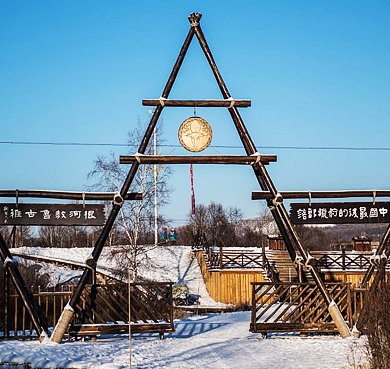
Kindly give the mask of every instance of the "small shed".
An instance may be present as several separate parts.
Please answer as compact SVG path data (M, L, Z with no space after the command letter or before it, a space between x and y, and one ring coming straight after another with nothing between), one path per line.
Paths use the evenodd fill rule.
M354 236L352 239L354 243L354 250L357 251L371 251L371 243L372 239L370 237L364 236Z
M269 248L271 250L286 250L286 246L282 236L278 235L269 235L267 236Z

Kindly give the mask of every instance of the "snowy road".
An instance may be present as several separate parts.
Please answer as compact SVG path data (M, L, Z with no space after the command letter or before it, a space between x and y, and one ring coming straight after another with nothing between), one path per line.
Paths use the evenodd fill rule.
M250 312L236 312L238 313L217 314L180 320L175 323L176 332L166 336L165 340L159 340L156 335L144 335L133 338L132 357L133 368L214 368L260 369L273 368L277 369L318 368L325 369L348 368L348 357L354 340L350 339L344 340L339 337L328 336L312 338L304 338L287 336L264 339L249 332ZM129 367L129 345L128 338L117 338L108 340L99 340L95 342L65 342L61 345L53 344L40 344L36 342L0 342L0 361L17 363L28 362L39 368L93 368L116 369Z

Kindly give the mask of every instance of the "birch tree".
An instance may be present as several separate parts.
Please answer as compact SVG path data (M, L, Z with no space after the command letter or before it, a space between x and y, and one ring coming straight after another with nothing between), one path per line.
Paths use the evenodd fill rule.
M130 188L130 192L141 192L143 196L142 200L132 201L125 201L121 209L115 224L117 229L113 230L117 232L125 239L127 246L121 249L123 252L117 254L118 263L121 265L121 271L123 275L127 275L127 268L130 267L131 277L134 281L138 279L138 271L140 264L147 264L147 252L152 246L140 245L140 240L145 239L148 233L152 232L150 218L153 213L154 203L154 178L152 165L141 164L139 167L136 175ZM88 174L88 178L96 181L93 185L88 187L89 190L94 190L119 192L128 173L129 166L119 164L119 156L112 152L107 156L99 155L94 163L94 169ZM172 172L170 166L159 166L157 180L157 206L160 208L169 202L170 194L172 190L169 186L167 181ZM143 137L145 127L139 120L137 127L128 133L128 138L129 150L128 154L134 154L139 145ZM157 126L157 144L161 143L162 125ZM147 155L151 155L153 147L149 144L145 153ZM160 217L160 222L164 221Z

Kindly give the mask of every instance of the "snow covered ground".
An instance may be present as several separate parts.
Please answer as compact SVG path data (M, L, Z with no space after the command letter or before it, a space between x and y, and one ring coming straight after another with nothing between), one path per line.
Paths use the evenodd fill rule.
M159 340L157 335L136 335L132 341L132 363L135 368L226 368L252 369L272 368L276 369L301 368L341 369L352 368L349 364L354 358L358 360L364 339L342 339L336 336L329 336L302 338L295 335L274 335L267 339L249 332L250 312L235 312L237 313L214 314L206 316L197 316L175 321L175 333L168 334L164 340ZM99 338L97 342L65 341L61 344L14 341L0 341L0 363L30 363L32 368L93 368L116 369L129 367L129 336L113 336L109 338ZM207 292L199 266L191 254L191 248L182 246L157 247L147 253L152 263L141 266L139 274L151 280L162 281L184 282L189 288L191 293L201 295L200 301L202 306L219 306L224 305L213 301ZM24 248L10 250L30 254L83 263L93 249L87 248L68 249L48 248ZM56 268L49 264L42 263L42 272L50 273L53 285L78 275L81 271L72 271ZM113 272L117 266L109 248L105 248L99 260L98 267L107 272ZM352 355L352 351L356 351L358 346L357 354Z
M227 305L215 302L210 296L206 289L201 271L196 259L191 252L191 247L174 245L154 248L149 250L139 268L139 275L149 280L162 282L166 281L181 282L186 284L191 294L200 295L199 304L204 307L221 307ZM22 247L13 249L10 252L14 252L79 263L84 263L87 258L92 252L93 248L72 248L68 249L60 248ZM40 263L42 267L41 273L46 273L50 276L52 285L69 280L73 276L80 276L81 271L70 271L63 268L56 268L57 272L54 272L52 265L45 263ZM116 254L113 258L109 247L105 247L103 250L98 262L98 268L104 272L114 274L120 254Z
M339 337L328 336L309 338L301 338L297 336L272 336L267 339L249 332L250 312L235 312L237 313L214 314L183 319L175 322L176 332L168 335L161 341L157 335L138 335L132 339L132 364L134 368L213 368L266 369L270 368L281 369L313 368L330 369L341 369L352 368L347 361L352 361L351 353L355 344L363 345L364 339L343 339ZM61 344L16 341L0 342L0 362L23 363L29 362L33 368L93 368L116 369L129 367L129 342L128 337L117 338L113 337L95 342L65 342Z

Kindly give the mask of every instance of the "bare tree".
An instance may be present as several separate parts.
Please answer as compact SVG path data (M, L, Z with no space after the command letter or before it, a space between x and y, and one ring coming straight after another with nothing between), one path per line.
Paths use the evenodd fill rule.
M13 247L13 243L17 247L26 246L30 244L33 238L32 227L27 225L25 226L10 226L4 225L0 227L0 231L3 237L6 241L9 247ZM15 239L15 242L12 240Z
M278 228L268 207L265 203L262 203L260 209L260 213L259 224L260 232L265 235L269 235L277 233L279 233Z
M129 265L132 272L132 278L136 281L138 266L146 257L146 251L150 248L143 245L139 245L140 240L145 239L146 234L151 231L151 225L150 216L153 212L154 204L154 179L152 165L141 165L138 170L136 175L130 188L130 192L141 192L144 199L135 201L126 201L121 209L114 228L111 233L116 233L122 236L126 241L127 245L126 251L117 256L125 272ZM116 192L120 190L127 175L128 169L121 166L115 153L111 152L110 156L98 156L95 162L94 169L88 174L88 178L97 180L94 185L88 187L91 190L100 190ZM158 170L159 174L157 180L157 206L161 208L165 204L169 202L169 197L172 190L168 185L167 181L172 172L170 166L159 166ZM137 127L129 133L128 138L129 147L134 150L142 140L145 127L139 120ZM157 143L161 143L162 126L160 124L157 129ZM150 143L145 153L150 155L152 151ZM160 225L164 221L160 215ZM117 238L121 238L117 234Z
M230 208L226 209L220 204L212 202L207 207L203 205L197 205L195 211L196 215L195 218L190 217L190 222L192 225L194 234L204 234L206 237L210 245L221 246L234 246L237 241L237 236L235 230L235 223L242 219L242 211L236 208Z

